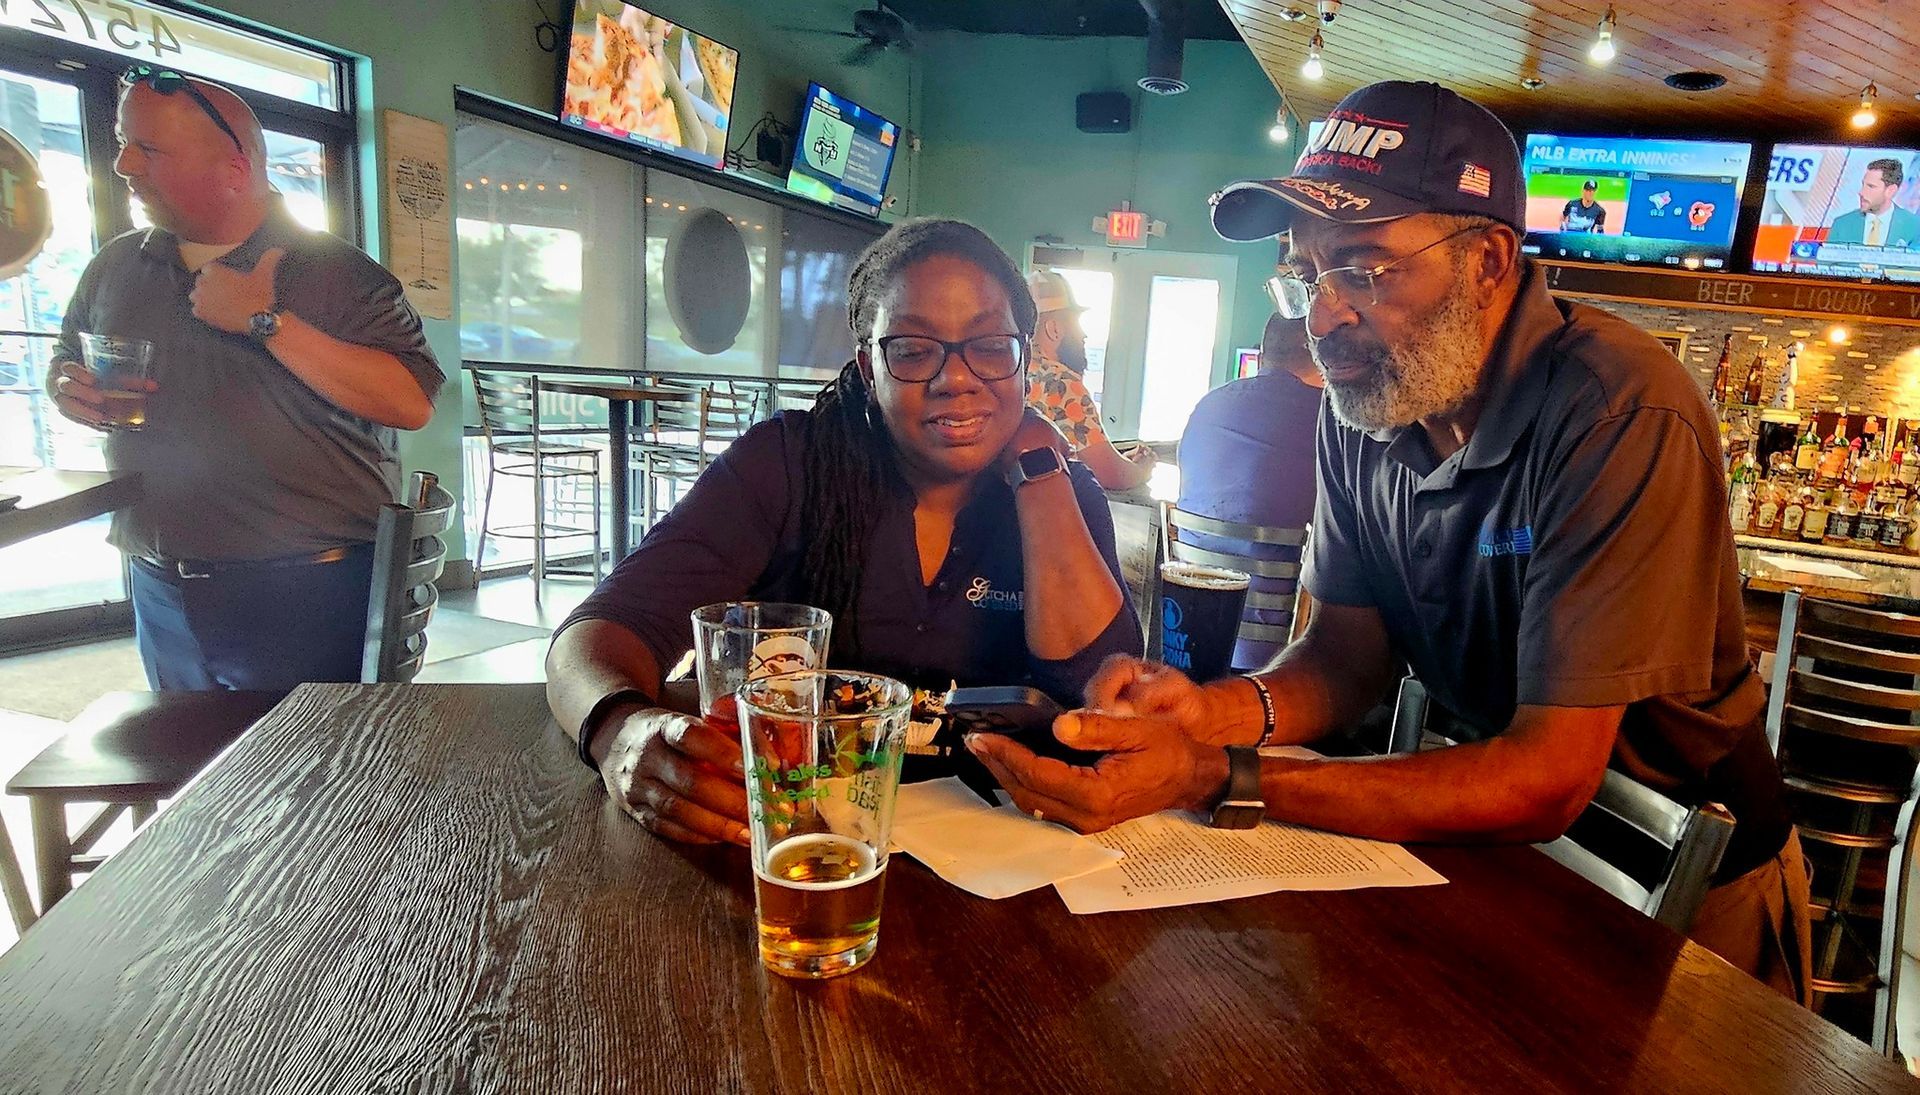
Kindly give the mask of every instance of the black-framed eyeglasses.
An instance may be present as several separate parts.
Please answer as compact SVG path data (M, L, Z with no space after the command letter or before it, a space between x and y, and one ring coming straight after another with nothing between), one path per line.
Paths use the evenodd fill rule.
M1329 291L1337 301L1343 301L1356 309L1378 304L1377 279L1379 275L1433 248L1467 233L1485 230L1485 225L1471 225L1443 236L1414 251L1382 264L1370 267L1349 266L1326 270L1310 280L1290 273L1269 278L1265 288L1282 317L1291 320L1306 319L1316 296Z
M121 77L121 85L128 88L144 82L157 93L170 96L183 90L232 141L238 151L245 155L245 146L236 132L207 97L193 85L189 78L177 72L139 65L125 71Z
M967 340L949 341L914 335L893 335L875 339L887 372L894 380L906 383L923 383L931 381L942 371L949 356L957 354L978 379L988 382L1004 380L1016 374L1026 362L1027 342L1022 335L1011 333L976 336Z

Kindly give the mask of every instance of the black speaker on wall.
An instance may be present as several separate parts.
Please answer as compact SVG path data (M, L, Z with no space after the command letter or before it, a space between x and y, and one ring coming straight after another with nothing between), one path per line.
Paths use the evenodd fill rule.
M1079 131L1091 133L1127 133L1131 127L1131 99L1124 91L1082 93L1076 100L1076 124Z

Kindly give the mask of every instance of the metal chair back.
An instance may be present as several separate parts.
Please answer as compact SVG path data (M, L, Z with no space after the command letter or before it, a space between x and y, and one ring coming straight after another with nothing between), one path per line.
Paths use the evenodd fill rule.
M1239 639L1285 645L1292 637L1300 554L1309 537L1306 529L1246 524L1213 518L1183 510L1170 503L1161 503L1162 558L1166 559L1229 568L1260 578L1279 580L1288 584L1284 591L1250 589L1245 603L1245 612L1261 611L1285 617L1282 623L1261 623L1243 619L1239 631ZM1259 557L1251 554L1200 546L1193 534L1218 537L1258 545L1293 549L1294 561Z
M448 548L442 538L451 524L454 500L430 473L416 473L410 495L413 505L387 504L379 516L361 679L368 682L410 682L424 663L428 640L426 631L438 599L435 584L444 568Z
M1718 803L1687 807L1610 768L1591 802L1562 837L1535 847L1620 900L1680 933L1686 932L1698 911L1733 832L1734 818ZM1410 674L1401 683L1390 740L1394 752L1415 751L1424 744L1451 746L1455 742L1428 729L1433 707L1424 686Z

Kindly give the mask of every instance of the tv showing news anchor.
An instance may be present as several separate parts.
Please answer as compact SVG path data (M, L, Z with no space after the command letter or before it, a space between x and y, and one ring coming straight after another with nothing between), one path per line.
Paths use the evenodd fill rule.
M1920 155L1912 149L1782 144L1773 149L1753 256L1754 270L1920 282Z

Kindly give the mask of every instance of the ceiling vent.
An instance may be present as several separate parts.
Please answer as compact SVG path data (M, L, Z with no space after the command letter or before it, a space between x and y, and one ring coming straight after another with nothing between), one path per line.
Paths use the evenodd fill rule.
M1164 96L1180 94L1188 90L1189 86L1183 78L1184 31L1186 0L1139 0L1148 17L1147 54L1147 72L1138 81L1138 86L1151 93Z

